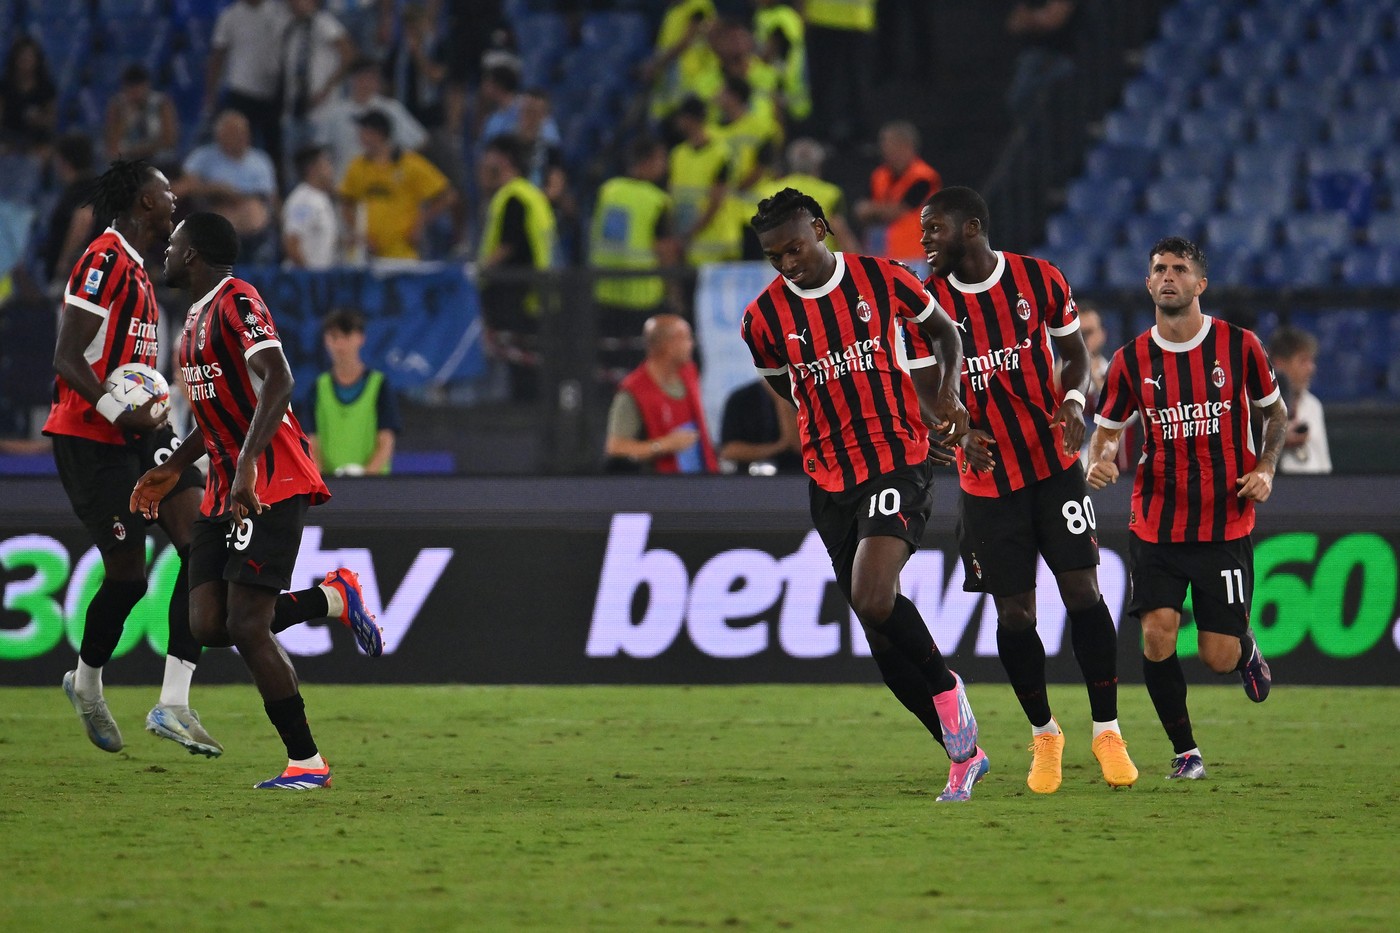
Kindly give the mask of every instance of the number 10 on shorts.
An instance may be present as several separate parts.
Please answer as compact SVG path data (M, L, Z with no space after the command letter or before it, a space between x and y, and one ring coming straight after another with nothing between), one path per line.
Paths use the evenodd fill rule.
M1242 568L1221 570L1221 575L1225 582L1226 598L1226 604L1243 603L1246 598Z

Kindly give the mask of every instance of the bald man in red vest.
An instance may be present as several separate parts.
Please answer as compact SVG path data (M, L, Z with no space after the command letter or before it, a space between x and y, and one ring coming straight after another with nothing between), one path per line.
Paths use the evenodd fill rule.
M610 408L605 452L613 464L632 463L645 472L664 474L717 472L717 461L705 421L696 367L693 361L694 339L689 323L675 314L659 314L647 319L642 330L647 354L643 362L622 380Z

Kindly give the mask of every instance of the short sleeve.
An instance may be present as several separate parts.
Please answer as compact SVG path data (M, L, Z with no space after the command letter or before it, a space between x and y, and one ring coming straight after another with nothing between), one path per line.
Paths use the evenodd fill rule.
M902 326L904 341L904 349L907 368L911 370L937 365L938 361L935 352L933 341L918 325L911 322L905 322Z
M270 156L261 150L255 150L253 154L254 177L250 179L253 183L248 193L269 196L273 195L277 189L275 167Z
M364 163L358 157L348 165L340 183L339 194L343 197L350 200L359 200L363 198L366 190Z
M268 308L254 290L235 292L222 302L220 312L228 331L234 335L245 359L262 349L282 346Z
M922 321L939 305L914 272L901 263L889 262L888 267L896 315L916 321Z
M107 320L118 278L117 267L120 257L115 247L101 252L87 251L73 270L65 294L65 305L76 307Z
M1244 337L1245 383L1248 396L1255 407L1268 407L1282 396L1274 370L1260 341L1254 332L1245 330Z
M1115 354L1110 364L1095 420L1097 424L1110 429L1121 429L1127 425L1137 406L1134 390L1129 377L1124 351L1120 349Z
M742 336L751 353L754 364L761 375L768 376L786 375L788 362L772 334L764 318L752 304L746 309L741 325Z
M298 196L288 199L284 207L283 228L286 233L304 237L313 224L317 213L316 209L308 199Z
M387 430L397 434L402 433L402 421L395 392L387 377L383 377L376 404L377 424L377 430Z
M232 27L230 22L231 8L226 8L217 18L213 31L211 41L211 48L219 50L227 49L231 43L231 31Z
M1060 270L1055 266L1046 264L1046 280L1051 303L1044 318L1049 334L1054 337L1066 336L1078 330L1080 326L1077 310L1070 286Z
M441 172L426 159L421 157L412 159L411 181L414 192L420 201L425 201L438 196L448 187L447 179Z
M186 174L202 177L206 174L210 149L206 146L202 146L193 150L186 159L182 166L182 170Z

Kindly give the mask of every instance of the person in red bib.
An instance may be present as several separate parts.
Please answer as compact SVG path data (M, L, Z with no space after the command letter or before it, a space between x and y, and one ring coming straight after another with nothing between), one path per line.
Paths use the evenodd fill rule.
M690 324L675 314L658 314L645 321L643 333L647 357L621 383L610 408L605 452L614 464L631 463L645 472L668 474L717 472L718 464L704 416L696 366L693 361L694 339Z

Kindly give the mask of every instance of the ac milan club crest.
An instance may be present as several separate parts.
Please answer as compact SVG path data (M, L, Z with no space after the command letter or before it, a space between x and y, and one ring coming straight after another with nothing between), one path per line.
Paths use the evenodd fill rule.
M124 524L118 520L113 522L112 531L114 538L118 541L124 541L127 534Z
M1218 360L1217 360L1212 371L1212 382L1218 388L1223 388L1226 381L1226 376L1224 371Z
M983 573L980 563L974 555L971 562L972 569L977 579L982 579Z
M1031 306L1028 300L1024 298L1022 294L1018 293L1017 297L1016 310L1019 317L1023 320L1028 320L1031 314Z
M207 338L207 323L200 326L197 336L197 348L201 351L205 349Z
M858 301L856 307L857 314L862 322L867 322L871 319L872 313L870 305L862 296L858 294Z

